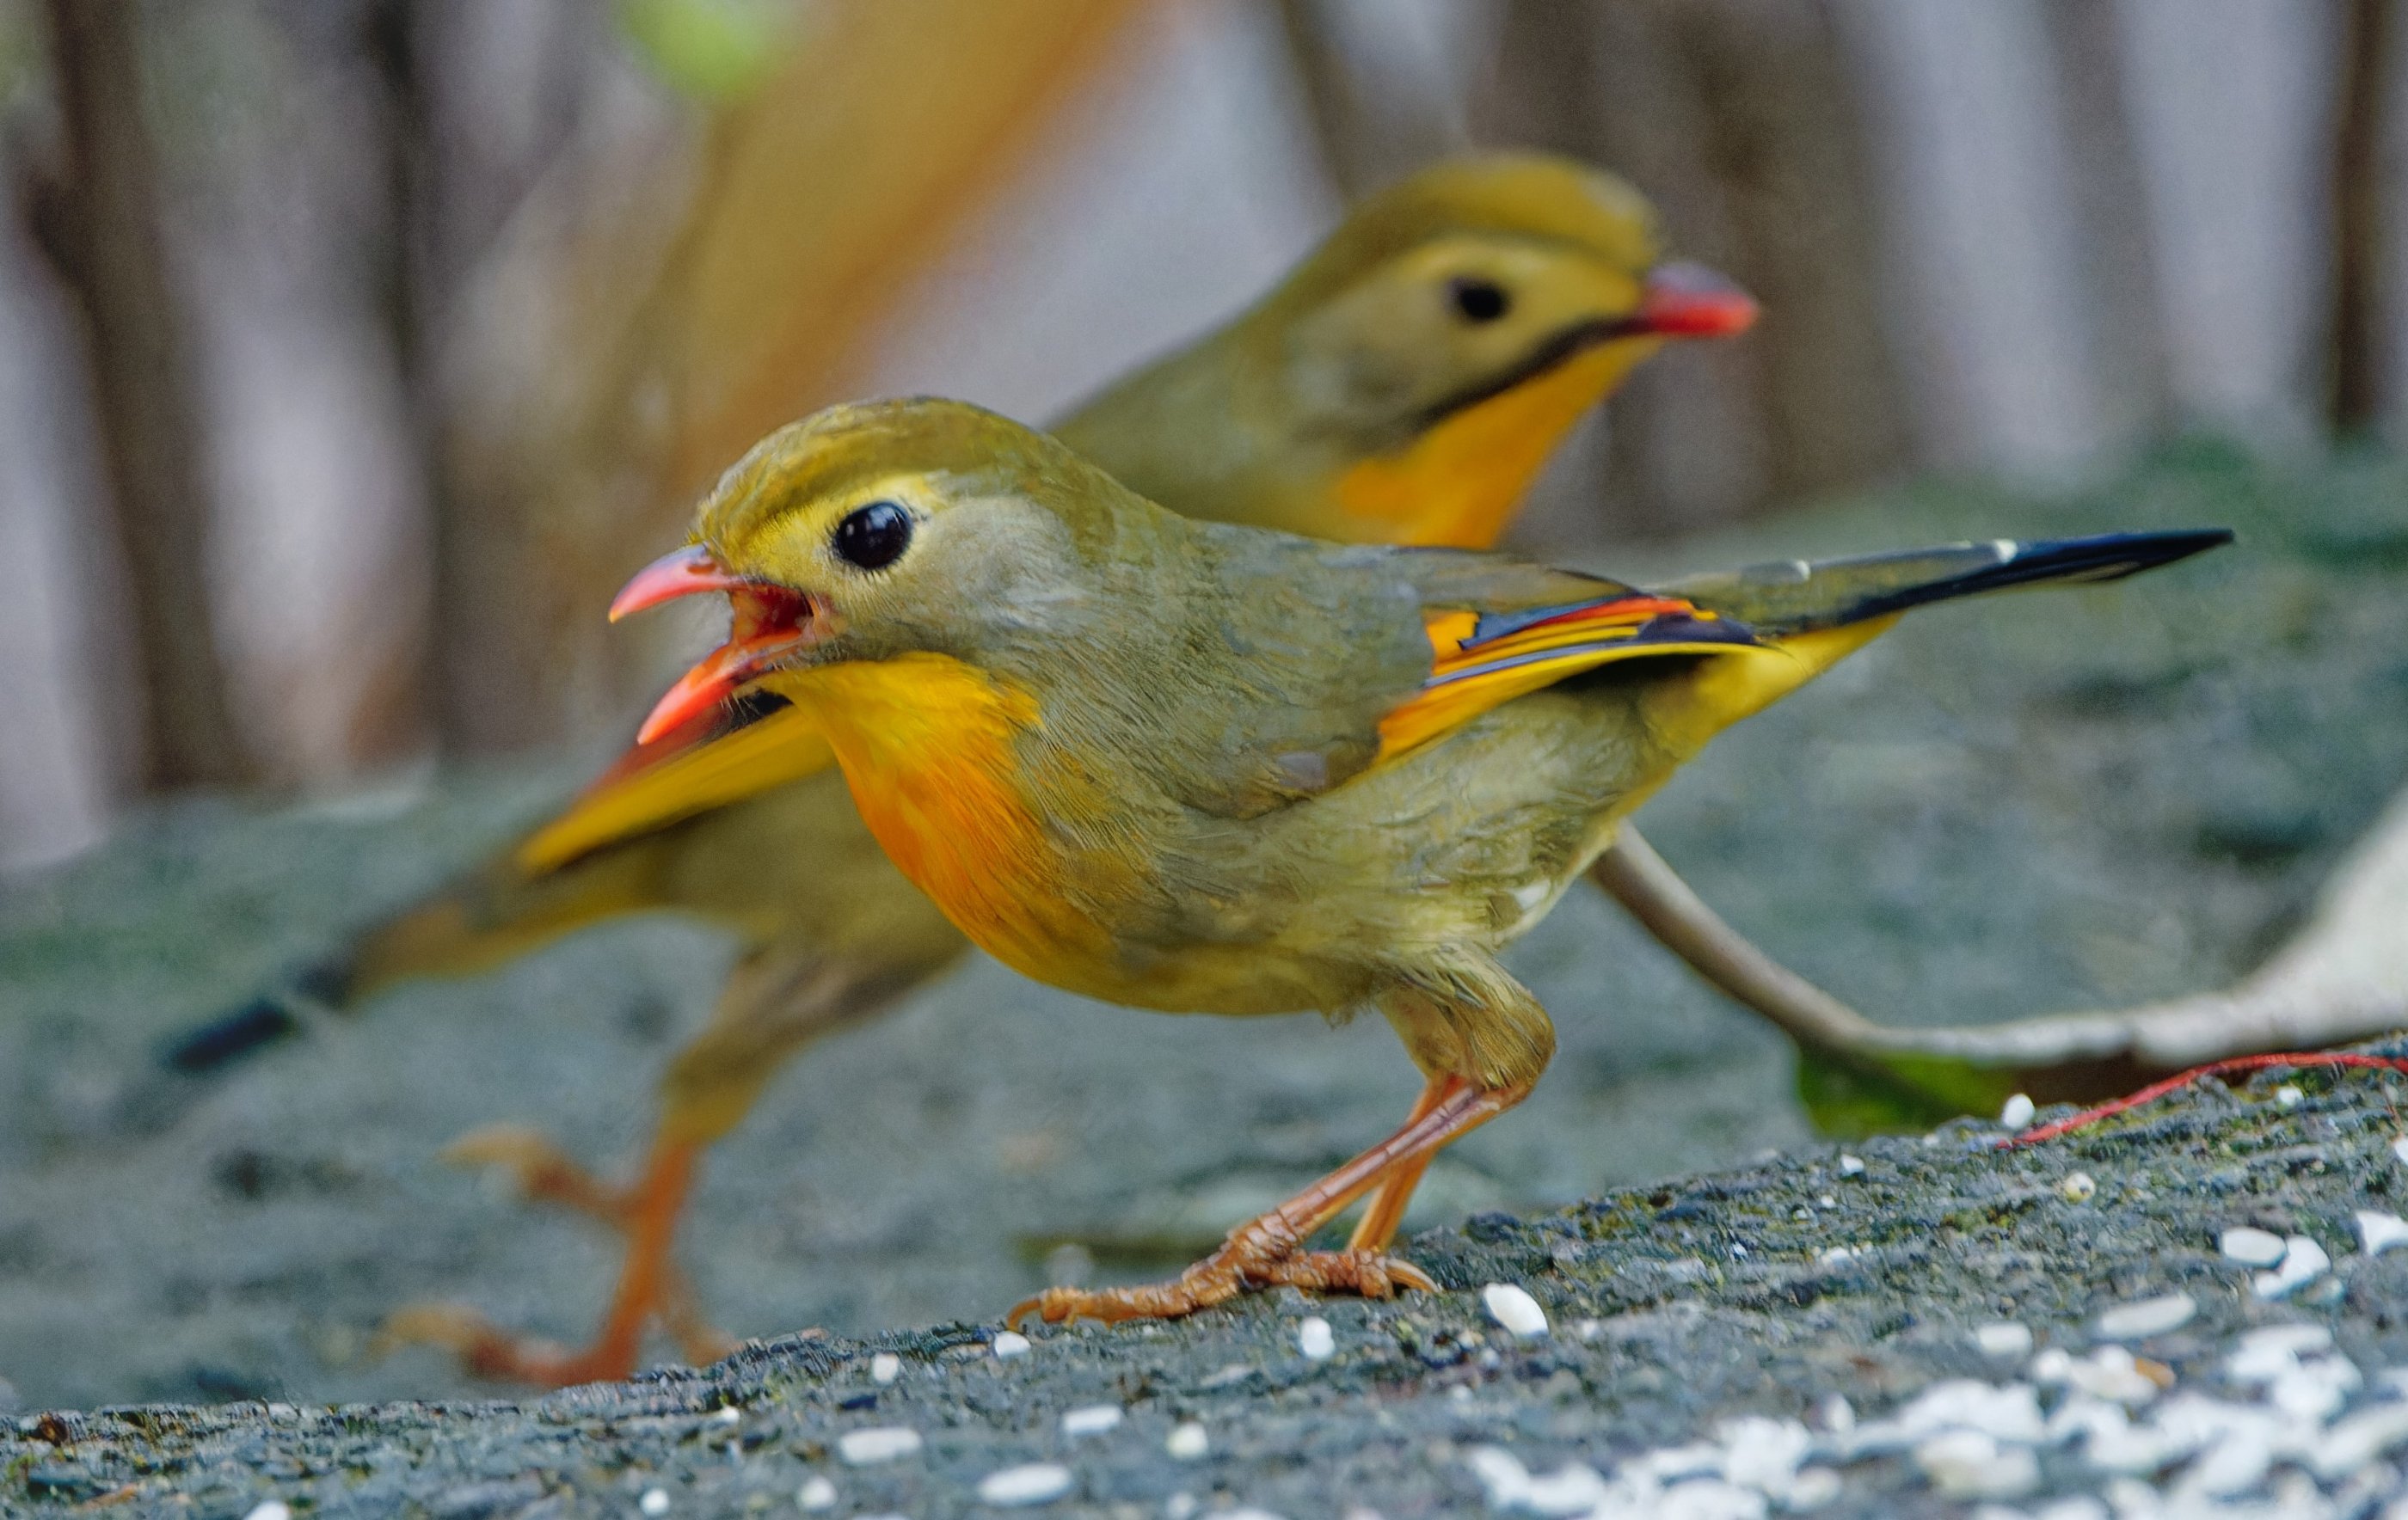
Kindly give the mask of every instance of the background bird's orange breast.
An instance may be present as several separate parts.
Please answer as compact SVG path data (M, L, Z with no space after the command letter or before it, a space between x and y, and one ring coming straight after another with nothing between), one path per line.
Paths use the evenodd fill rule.
M1369 459L1349 468L1336 482L1335 496L1348 514L1384 525L1380 537L1406 545L1485 548L1495 543L1557 441L1641 355L1625 343L1596 349L1560 364L1553 372L1469 406L1426 431L1400 453Z

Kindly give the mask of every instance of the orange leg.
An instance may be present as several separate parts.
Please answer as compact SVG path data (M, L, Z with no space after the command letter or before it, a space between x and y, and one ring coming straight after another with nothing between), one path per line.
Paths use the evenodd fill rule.
M382 1336L387 1342L437 1344L450 1349L477 1375L551 1386L624 1378L634 1372L646 1324L658 1315L678 1338L686 1356L698 1363L716 1359L731 1347L701 1322L669 1256L679 1215L691 1186L701 1147L690 1142L657 1140L642 1179L623 1195L604 1187L538 1138L509 1130L480 1131L453 1148L452 1157L512 1166L528 1196L555 1200L610 1223L626 1236L627 1249L611 1304L594 1342L574 1355L525 1341L492 1325L474 1311L446 1304L403 1308L389 1318Z
M1394 1164L1387 1172L1348 1242L1348 1250L1384 1251L1393 1239L1418 1185L1436 1155L1435 1148ZM1450 1074L1430 1078L1407 1122L1418 1121L1456 1091L1469 1087L1467 1079Z
M1013 1325L1034 1312L1050 1324L1087 1316L1110 1322L1144 1317L1173 1318L1226 1301L1249 1288L1285 1285L1315 1291L1348 1291L1370 1298L1388 1298L1398 1286L1434 1291L1435 1284L1416 1268L1373 1249L1306 1252L1301 1244L1352 1202L1398 1171L1522 1101L1529 1086L1484 1090L1459 1081L1434 1085L1412 1117L1398 1131L1267 1214L1234 1229L1220 1249L1169 1283L1094 1290L1054 1287L1012 1308L1006 1319Z

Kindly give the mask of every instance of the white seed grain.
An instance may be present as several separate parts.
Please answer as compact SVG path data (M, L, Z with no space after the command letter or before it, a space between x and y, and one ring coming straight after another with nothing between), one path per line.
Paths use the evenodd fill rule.
M1193 1461L1204 1457L1210 1452L1210 1439L1205 1427L1199 1423L1191 1421L1182 1423L1173 1428L1165 1442L1165 1452L1175 1460Z
M870 1373L873 1381L882 1385L894 1384L901 1375L902 1364L898 1356L889 1353L878 1353L871 1357Z
M2283 1084L2276 1088L2275 1100L2281 1107L2287 1109L2299 1106L2305 1099L2301 1088L2292 1084Z
M2143 1339L2170 1332L2189 1321L2197 1312L2197 1303L2188 1294L2180 1292L2123 1303L2103 1311L2094 1325L2095 1334L2101 1340L2117 1341Z
M2323 1276L2330 1268L2330 1258L2321 1246L2310 1237L2296 1234L2286 1238L2286 1253L2275 1270L2257 1274L2252 1285L2254 1294L2260 1299L2272 1300L2283 1298Z
M2020 1359L2029 1354L2033 1345L2033 1335L2029 1327L2017 1322L2007 1321L1985 1324L1976 1328L1973 1338L1979 1349L1987 1357L2000 1360Z
M1188 1520L1197 1513L1200 1506L1199 1502L1191 1492L1182 1490L1173 1493L1165 1502L1164 1513L1165 1520Z
M1070 1491L1074 1479L1068 1468L1055 1463L1030 1463L1004 1469L987 1475L978 1483L976 1492L982 1502L999 1507L1020 1507L1049 1502Z
M1000 1360L1028 1355L1032 1344L1026 1337L1012 1331L1006 1330L997 1333L991 1342L992 1354Z
M2076 1172L2066 1176L2058 1186L2058 1191L2068 1200L2078 1203L2086 1201L2096 1195L2097 1182L2086 1172Z
M670 1497L664 1488L656 1486L646 1490L639 1498L638 1507L642 1515L656 1517L667 1513L671 1506Z
M245 1520L292 1520L292 1512L289 1506L281 1500L266 1500L253 1507L245 1516Z
M2223 1230L2219 1237L2219 1249L2224 1257L2251 1267L2272 1267L2282 1259L2286 1249L2283 1238L2271 1232L2250 1227L2236 1227Z
M1866 1170L1866 1163L1857 1157L1842 1153L1838 1159L1838 1170L1842 1176L1855 1176L1862 1174ZM2403 1138L2402 1144L2408 1144L2408 1138ZM2408 1160L2408 1154L2403 1154L2403 1160Z
M1317 1361L1329 1359L1335 1353L1334 1332L1326 1320L1319 1316L1308 1316L1298 1324L1297 1340L1300 1351L1306 1358Z
M1517 1336L1528 1338L1548 1334L1549 1322L1543 1310L1526 1290L1514 1284L1490 1284L1483 1289L1483 1300L1489 1314L1499 1325Z
M838 1438L838 1455L848 1465L861 1466L882 1463L919 1453L924 1445L920 1433L910 1428L872 1428L845 1432Z
M1077 1437L1105 1433L1116 1428L1123 1422L1124 1413L1120 1405L1099 1404L1081 1407L1065 1412L1060 1422L1062 1431L1067 1436Z
M2404 1164L2408 1164L2408 1135L2402 1135L2392 1142L2390 1148L2396 1159Z
M2363 1252L2370 1257L2379 1256L2389 1249L2408 1243L2408 1221L2393 1214L2360 1209L2355 1215Z
M814 1476L806 1481L797 1492L796 1500L797 1507L807 1512L817 1512L833 1508L838 1501L838 1492L833 1483L824 1476Z
M2020 1131L2030 1124L2036 1112L2036 1103L2028 1094L2016 1093L2008 1098L2002 1106L2000 1115L2000 1125L2013 1131Z

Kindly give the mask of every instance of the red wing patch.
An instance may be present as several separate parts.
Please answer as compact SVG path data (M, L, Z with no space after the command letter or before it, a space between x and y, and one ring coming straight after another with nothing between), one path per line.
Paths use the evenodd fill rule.
M1381 759L1391 758L1436 738L1499 704L1603 664L1633 658L1716 653L1764 646L1750 629L1682 599L1641 593L1510 614L1482 614L1468 610L1433 610L1426 615L1426 629L1433 647L1433 671L1419 691L1387 714L1381 723Z

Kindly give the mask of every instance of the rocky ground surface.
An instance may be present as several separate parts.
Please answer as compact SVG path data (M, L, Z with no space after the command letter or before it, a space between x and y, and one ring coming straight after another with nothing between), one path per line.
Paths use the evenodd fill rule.
M2369 1515L2402 1492L2392 1454L2408 1449L2408 1255L2407 1177L2401 1081L2385 1073L2275 1073L2236 1094L2210 1087L2077 1138L2002 1153L1998 1126L1961 1121L1928 1137L1807 1146L1761 1164L1622 1191L1530 1220L1489 1214L1410 1244L1448 1291L1377 1303L1268 1296L1178 1324L1004 1337L991 1321L870 1338L779 1338L701 1372L666 1372L521 1403L240 1404L22 1416L0 1430L0 1505L223 1515L964 1515L1006 1510L1096 1516L1757 1515L1928 1513L1964 1508L1985 1516Z
M472 859L576 779L561 765L283 811L214 803L165 814L70 869L0 886L0 1407L468 1398L490 1394L429 1351L374 1357L373 1330L395 1304L454 1298L565 1342L581 1337L608 1290L612 1243L433 1159L454 1134L500 1118L533 1123L606 1166L641 1144L653 1075L708 1010L725 949L695 928L658 921L596 930L483 980L407 987L203 1082L163 1076L157 1047ZM2013 598L1923 614L1813 689L1732 733L1649 806L1641 822L1711 902L1788 961L1885 1019L1947 1022L2166 996L2216 984L2253 962L2304 912L2322 875L2408 774L2408 470L2371 460L2301 474L2198 449L2113 490L2058 501L1940 487L1837 506L1640 559L1641 572L1955 538L2226 522L2243 546L2124 586ZM1967 1370L1972 1319L2012 1312L2056 1334L2109 1300L2179 1286L2189 1257L2159 1249L2186 1208L2192 1257L2225 1221L2214 1180L2254 1166L2145 1152L2163 1196L2131 1217L2090 1205L2078 1234L2014 1246L2060 1204L2001 1205L2000 1277L1938 1245L1963 1200L2043 1162L1876 1145L1868 1163L1941 1167L1860 1219L1928 1254L1866 1277L1862 1312L1778 1300L1747 1263L1678 1238L1690 1175L1781 1150L1795 1158L1712 1185L1868 1203L1823 1182L1782 1041L1713 998L1601 903L1576 893L1515 957L1563 1032L1559 1058L1529 1104L1451 1151L1426 1186L1416 1225L1561 1209L1616 1187L1642 1187L1562 1240L1619 1221L1630 1265L1608 1274L1497 1238L1431 1245L1468 1283L1538 1259L1555 1336L1468 1350L1474 1407L1512 1404L1499 1429L1581 1428L1518 1452L1529 1472L1705 1438L1735 1413L1801 1414L1837 1390L1872 1419L1913 1391L1881 1358L1930 1340L1917 1377ZM683 1253L710 1313L738 1336L979 1323L1048 1280L1157 1275L1393 1123L1417 1084L1383 1027L1131 1016L1058 996L981 963L883 1020L809 1052L710 1162ZM810 1460L838 1487L836 1513L963 1505L987 1468L1077 1452L1076 1493L1105 1506L1191 1492L1309 1513L1300 1474L1399 1463L1383 1513L1487 1494L1465 1440L1357 1421L1424 1382L1453 1409L1437 1327L1484 1322L1475 1298L1443 1307L1327 1307L1340 1355L1297 1363L1293 1303L1110 1341L1046 1341L1025 1364L917 1359L882 1400L928 1399L926 1455L875 1471L812 1457L803 1413L707 1442L731 1473L782 1451L790 1503ZM837 1341L798 1344L718 1374L530 1406L526 1428L490 1413L362 1415L359 1452L390 1442L377 1470L428 1502L517 1460L514 1430L541 1428L583 1503L630 1505L659 1477L594 1485L611 1446L578 1453L580 1421L655 1454L693 1419L634 1413L746 1388L834 1409L862 1375ZM254 1402L160 1419L283 1464L243 1493L261 1497L317 1460L276 1456L320 1420L263 1420ZM2334 1158L2266 1206L2341 1254L2362 1175ZM2208 1388L2255 1301L2192 1292L2200 1316L2169 1364ZM1175 1395L1207 1416L1211 1467L1166 1466L1161 1404ZM1058 1405L1116 1392L1128 1420L1093 1447L1053 1434ZM2334 1314L2375 1399L2379 1326L2352 1288ZM1909 1458L1835 1466L1848 1485L1922 1482ZM1791 1223L1797 1251L1849 1243L1857 1225ZM1250 1356L1275 1369L1249 1387L1196 1385ZM1237 1410L1259 1408L1255 1461L1237 1456ZM2061 1288L2052 1320L2005 1280ZM1646 1332L1582 1341L1587 1316ZM488 1513L534 1500L526 1487L494 1489ZM30 1469L76 1464L36 1438ZM2305 1145L2315 1108L2276 1117ZM62 1502L106 1491L41 1484Z

